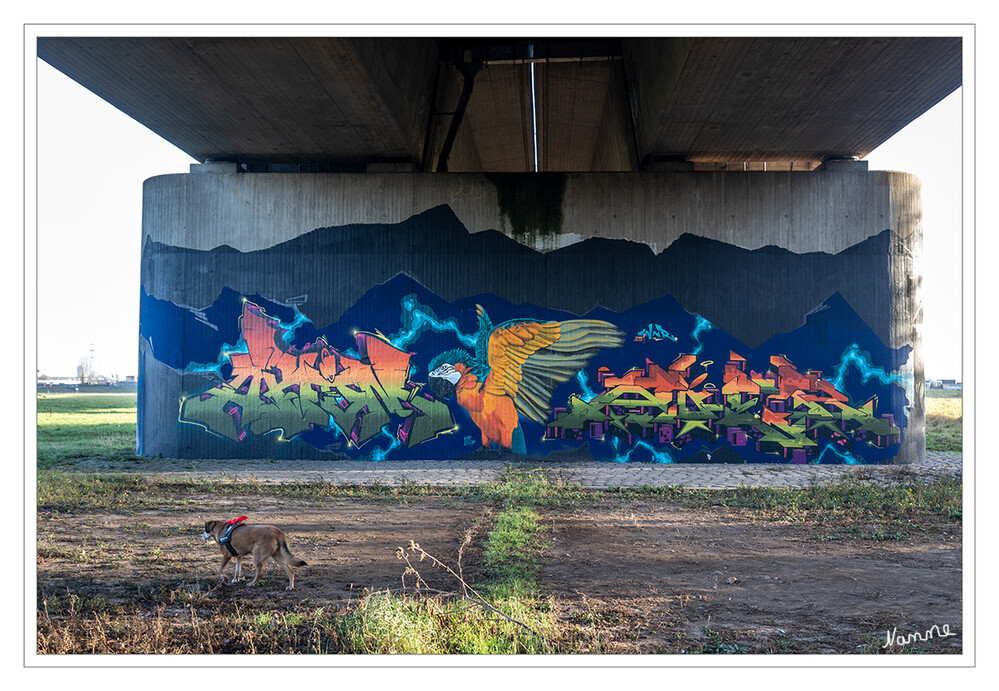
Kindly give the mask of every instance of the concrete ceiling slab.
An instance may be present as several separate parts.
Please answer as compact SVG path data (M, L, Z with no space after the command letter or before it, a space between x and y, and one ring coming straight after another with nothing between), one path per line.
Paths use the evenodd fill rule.
M642 170L664 158L709 167L739 162L812 169L828 156L864 156L961 85L961 38L673 38L586 39L282 38L46 38L38 39L38 56L198 160L225 157L251 166L306 165L331 170L362 170L371 163L400 162L417 169L436 170L445 133L454 115L462 82L455 61L483 61L455 141L451 171L517 172L534 170L533 119L537 119L540 171ZM535 103L532 107L528 60L535 59Z

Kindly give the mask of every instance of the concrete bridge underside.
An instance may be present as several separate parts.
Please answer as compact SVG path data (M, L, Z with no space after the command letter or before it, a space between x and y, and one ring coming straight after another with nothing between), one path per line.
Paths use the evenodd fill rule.
M368 164L403 164L418 172L438 172L452 122L464 120L452 137L445 168L451 172L533 172L535 128L539 171L559 172L653 170L658 163L691 162L703 170L758 168L812 170L829 157L864 156L961 84L961 38L644 38L608 39L259 38L53 38L38 40L39 56L200 161L223 156L265 170L267 165L308 164L321 170L363 172ZM463 114L456 115L467 83L471 88Z

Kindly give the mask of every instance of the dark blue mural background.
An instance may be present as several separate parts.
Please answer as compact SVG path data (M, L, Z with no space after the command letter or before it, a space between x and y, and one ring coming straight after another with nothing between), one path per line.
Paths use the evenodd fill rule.
M153 357L173 369L189 372L209 372L223 381L231 375L231 366L223 352L241 349L239 323L245 299L252 302L293 330L287 347L302 349L322 338L332 347L349 354L355 346L353 334L357 331L382 334L401 349L413 353L410 379L425 384L430 361L438 354L454 348L470 349L468 339L477 329L476 305L481 305L496 324L512 319L528 318L541 321L561 321L579 318L600 319L614 324L627 334L623 347L602 349L583 371L585 379L573 378L555 388L551 405L564 408L570 396L599 392L597 369L605 366L618 377L651 361L665 368L682 353L697 353L697 368L720 387L725 364L731 351L746 359L746 371L767 372L772 355L782 355L801 371L820 370L827 381L839 376L837 388L849 396L851 404L858 407L874 395L878 397L876 415L890 413L903 434L906 423L906 384L900 373L909 356L909 348L886 348L840 294L834 293L811 311L797 329L775 335L753 349L696 314L692 314L668 295L621 312L598 307L580 315L529 304L513 304L490 293L446 301L409 276L401 274L372 288L330 324L318 325L309 320L309 303L280 304L258 294L245 295L225 287L212 304L197 312L142 293L140 334L150 346ZM449 406L459 430L406 449L386 433L358 448L350 448L339 431L312 429L283 444L307 444L319 450L366 458L402 460L409 458L456 458L481 451L477 429L461 406L452 402ZM678 449L668 445L624 444L613 438L586 441L586 451L603 460L698 462L714 461L787 462L774 454L732 449L721 436L715 444L698 438ZM579 449L581 443L545 438L545 425L520 417L529 456L541 456ZM818 453L822 463L862 462L877 463L892 458L898 451L898 443L882 448L858 442L852 454ZM426 326L415 332L412 319L416 307L440 321L452 320L466 338ZM658 339L633 340L642 332L668 335ZM843 364L850 353L860 353L861 364Z

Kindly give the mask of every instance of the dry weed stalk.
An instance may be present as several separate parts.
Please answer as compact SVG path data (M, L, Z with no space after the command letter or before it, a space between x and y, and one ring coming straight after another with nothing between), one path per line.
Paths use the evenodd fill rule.
M396 554L398 559L405 561L407 567L402 576L403 591L414 590L421 592L430 592L440 596L459 597L463 600L467 600L487 611L498 615L502 618L521 627L541 640L548 652L552 652L552 647L548 639L523 622L506 614L491 604L464 580L461 575L444 563L426 551L416 541L410 540L407 548L397 547ZM461 586L461 593L442 591L430 588L413 564L410 558L410 554L417 554L421 562L427 559L435 566L444 570L457 580ZM415 588L407 586L405 579L406 575L411 575L415 577L416 584ZM459 572L461 551L471 539L471 530L466 535L466 540L459 551Z

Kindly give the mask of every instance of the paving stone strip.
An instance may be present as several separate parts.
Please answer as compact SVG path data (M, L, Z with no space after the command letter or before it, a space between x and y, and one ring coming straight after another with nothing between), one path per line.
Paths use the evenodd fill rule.
M833 481L846 477L882 482L890 482L913 476L936 477L961 477L963 456L959 453L928 452L926 460L918 464L894 466L725 464L574 462L565 461L529 464L547 469L550 480L591 489L649 486L681 486L700 489L728 489L742 486L802 488L813 482ZM398 486L407 483L438 486L464 486L493 481L512 463L498 460L424 461L313 461L144 459L130 462L83 461L72 466L71 471L90 473L134 473L167 479L197 478L214 479L251 479L264 483L280 483L322 481L338 484L379 484Z

